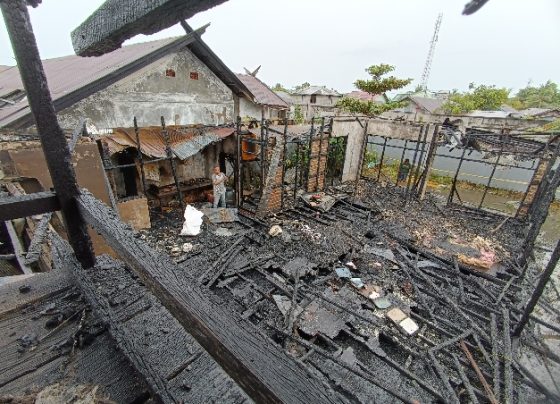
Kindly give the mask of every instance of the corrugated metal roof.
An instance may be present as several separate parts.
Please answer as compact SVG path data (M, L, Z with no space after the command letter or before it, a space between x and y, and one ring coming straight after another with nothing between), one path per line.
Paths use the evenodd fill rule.
M468 116L476 117L489 118L504 118L508 117L511 113L510 112L502 111L489 111L479 110L475 110L468 113Z
M380 94L371 94L364 91L356 90L353 91L345 95L346 97L367 101L373 101L377 103L386 103L386 99L384 95Z
M312 94L320 95L324 95L337 96L341 97L342 95L335 90L329 89L324 86L311 86L296 92L294 92L294 94L301 95L314 95Z
M274 92L265 84L256 77L246 74L235 74L239 79L249 90L253 95L256 103L258 104L277 107L284 108L288 109L288 104Z
M446 101L441 99L416 96L410 96L409 98L415 103L429 112L433 113L439 110L443 105Z
M78 90L85 86L113 73L135 61L142 59L156 50L184 39L184 37L174 37L160 40L126 46L107 54L97 57L81 57L73 55L43 60L43 64L52 99L55 101L68 94ZM5 93L15 90L24 90L18 68L13 68L0 71L0 92ZM16 119L30 112L26 98L14 105L0 109L0 127L6 126Z
M199 59L238 96L251 98L250 92L246 87L202 40L199 34L195 34L191 37L180 36L125 46L114 51L98 57L81 57L74 55L51 59L43 60L43 64L55 110L59 111L90 95L170 53L186 47ZM7 126L23 127L32 125L33 121L27 122L31 114L26 97L18 103L0 108L0 128ZM10 66L6 69L1 65L0 70L0 93L5 94L17 90L23 90L23 85L17 67ZM21 120L26 120L26 126Z
M288 104L288 105L293 104L293 100L291 95L287 92L283 91L275 91L273 92Z
M175 156L181 160L185 160L195 155L209 145L220 141L233 134L236 130L231 127L219 127L191 128L187 129L180 127L175 127L171 126L166 128L169 136L170 148ZM139 133L141 152L145 155L154 158L162 158L166 157L166 148L161 127L145 127L139 129ZM130 147L137 149L136 138L134 128L116 128L114 133L103 137L102 140L106 144L111 155Z

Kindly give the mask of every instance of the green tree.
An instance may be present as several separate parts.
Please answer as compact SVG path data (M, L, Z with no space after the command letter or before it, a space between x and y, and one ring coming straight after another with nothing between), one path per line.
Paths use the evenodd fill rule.
M496 110L508 101L510 90L505 88L498 88L492 85L480 85L476 86L473 82L469 86L469 91L462 93L455 90L453 91L448 100L443 106L443 108L447 113L456 114L466 113L475 110Z
M359 89L372 95L380 95L392 90L401 89L410 83L413 79L400 79L393 76L386 76L390 73L395 70L394 66L386 64L381 64L368 67L365 71L372 77L368 80L357 79L354 85ZM338 107L350 112L371 116L378 115L386 111L394 109L402 106L403 102L391 102L383 104L379 104L372 101L361 100L344 96L337 104Z
M293 90L292 93L296 93L301 91L307 88L311 87L310 83L306 82L300 85L296 85Z
M560 92L557 84L549 80L546 83L539 86L532 86L530 82L525 88L521 89L517 92L516 96L511 99L510 102L513 106L519 109L530 108L534 107L541 108L560 108Z
M289 90L286 88L280 83L276 83L274 87L272 87L272 90L275 91L281 91L289 93Z
M301 106L300 105L296 105L294 109L294 122L297 124L301 124L304 122L304 118Z

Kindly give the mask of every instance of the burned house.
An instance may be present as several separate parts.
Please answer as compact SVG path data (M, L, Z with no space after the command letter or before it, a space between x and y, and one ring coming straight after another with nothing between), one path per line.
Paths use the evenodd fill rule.
M151 230L133 231L110 206L77 185L72 154L81 142L61 131L48 91L25 2L17 1L8 5L0 2L28 94L54 191L2 185L0 217L6 228L1 260L27 261L44 254L52 270L41 273L32 270L0 284L0 370L0 400L63 402L72 399L122 402L329 403L352 402L558 402L555 374L558 370L558 289L551 277L560 257L560 247L532 249L560 182L558 133L541 134L543 141L532 142L517 133L471 132L461 134L456 146L465 162L473 150L538 157L544 162L538 168L528 215L510 217L462 203L455 185L447 201L424 191L438 149L449 144L448 128L357 117L340 120L322 119L301 127L275 126L263 121L257 130L237 123L232 136L229 128L172 126L115 130L110 137L100 139L103 163L142 168L144 157L157 167L160 183L169 179L158 158L177 173L179 161L188 161L193 150L223 147L234 135L234 183L242 182L243 153L263 171L253 206L238 199L239 218L233 222L204 220L201 234L186 238L179 235L184 210L177 208L156 212ZM158 30L200 11L200 3L159 1L141 5L109 0L74 32L78 54L103 54L122 42L124 33L136 33L140 26ZM373 173L367 171L366 154L382 134L384 152L391 137L403 139L405 152L413 151L413 168L406 186L391 184L383 170L384 153ZM347 148L354 150L352 181L331 187L325 176L336 137L346 137ZM92 252L88 225L113 247L115 257ZM17 243L18 222L28 222L30 243ZM124 176L114 181L118 192L131 191L134 181ZM138 162L115 161L115 156L129 149L133 158L135 145ZM205 147L187 140L210 138Z
M226 175L232 176L236 146L233 136L235 127L185 127L169 126L162 132L162 127L124 128L116 128L111 135L103 136L100 141L101 152L105 160L105 168L110 174L117 199L146 195L159 207L168 205L171 199L175 199L177 192L176 177L179 181L179 190L182 194L186 203L209 200L208 192L212 190L210 179L213 167L218 164Z

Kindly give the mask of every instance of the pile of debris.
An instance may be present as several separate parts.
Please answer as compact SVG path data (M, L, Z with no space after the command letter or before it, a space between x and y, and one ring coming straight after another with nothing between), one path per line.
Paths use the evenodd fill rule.
M397 398L405 402L458 401L522 402L544 396L549 399L557 397L533 375L521 357L521 345L512 345L511 329L518 319L531 282L523 282L509 254L520 245L520 224L510 221L497 232L491 232L504 218L455 212L447 216L431 195L425 203L413 201L405 206L398 189L387 190L367 184L358 191L359 199L340 194L310 194L302 198L302 203L262 221L240 212L239 222L223 224L204 221L200 235L189 239L195 249L175 257L182 270L176 276L204 285L233 310L256 325L274 341L322 376L347 398L363 402L374 396L385 402ZM169 252L185 244L175 217L162 215L151 230L140 235L161 251ZM558 331L557 321L549 322L535 318L544 327ZM547 347L533 341L532 347L548 354Z

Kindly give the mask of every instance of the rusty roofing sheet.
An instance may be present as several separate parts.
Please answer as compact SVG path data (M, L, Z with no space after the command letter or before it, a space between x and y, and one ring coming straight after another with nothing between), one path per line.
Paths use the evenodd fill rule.
M290 106L279 96L274 92L265 84L257 78L251 75L245 74L235 74L241 81L249 90L253 95L256 103L263 105L273 106L282 108L286 109Z
M184 37L175 37L125 46L117 50L99 57L81 57L74 55L42 60L52 99L56 100L65 95L114 72L136 60L143 58L156 50L172 43L181 41ZM24 90L18 68L14 66L9 68L0 70L0 92L4 93L19 89ZM23 113L29 113L27 98L14 105L0 109L0 127L4 126Z
M184 128L171 126L167 128L170 147L174 155L181 160L185 160L196 154L209 145L220 141L233 134L236 130L232 127L198 128ZM162 158L166 157L166 148L161 127L145 127L139 129L139 133L141 152L145 155L154 158ZM103 140L106 144L111 155L130 147L137 148L136 139L134 128L117 128L112 135L104 136Z

